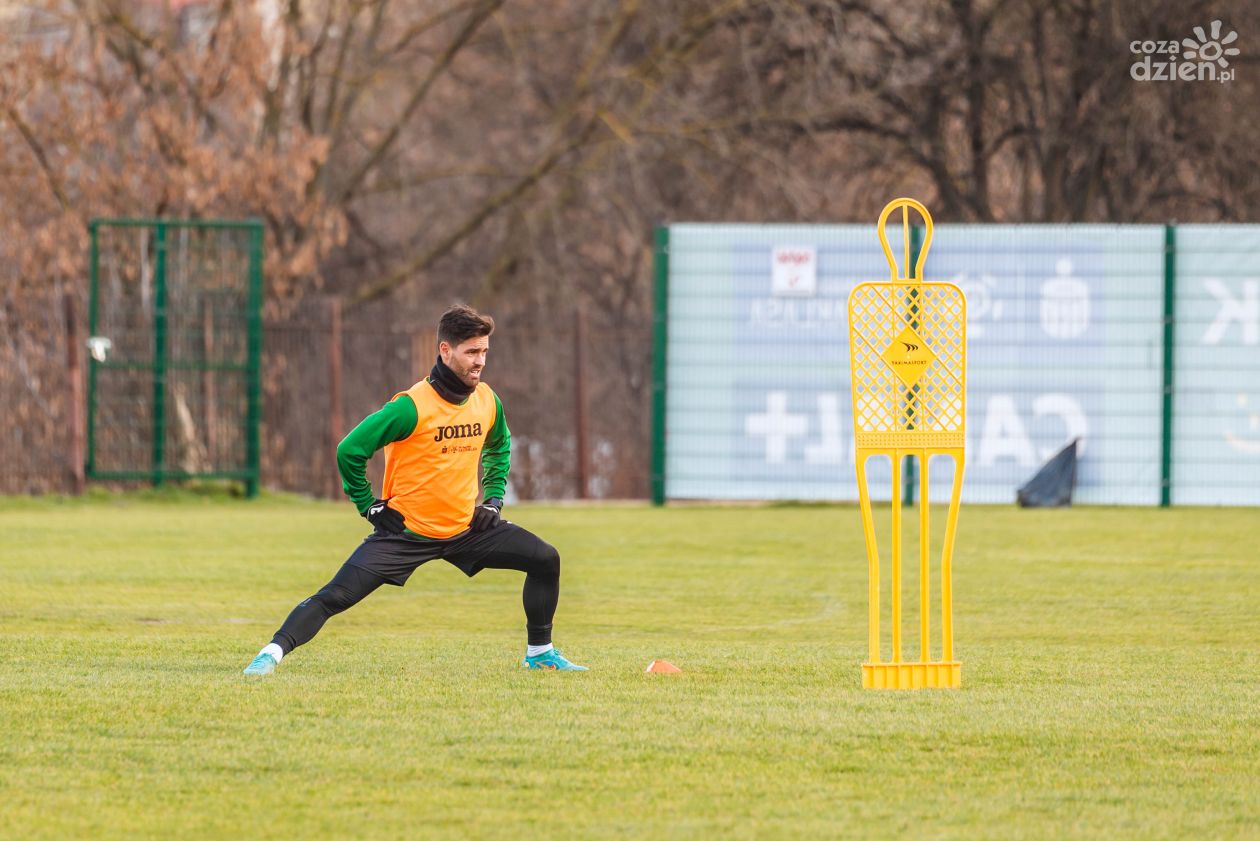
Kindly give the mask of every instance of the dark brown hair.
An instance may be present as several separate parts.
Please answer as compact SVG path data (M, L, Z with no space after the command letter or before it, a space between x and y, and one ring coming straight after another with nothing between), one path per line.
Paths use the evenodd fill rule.
M472 338L492 335L495 328L494 320L490 316L481 314L467 305L457 304L446 310L440 319L437 334L439 342L445 341L453 348Z

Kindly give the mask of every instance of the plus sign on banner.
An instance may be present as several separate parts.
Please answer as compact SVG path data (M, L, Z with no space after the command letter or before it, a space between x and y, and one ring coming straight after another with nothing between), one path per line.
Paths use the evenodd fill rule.
M801 396L797 403L814 411L788 412L789 397L786 391L773 391L766 394L764 411L748 413L744 420L744 434L751 439L764 441L764 457L766 465L780 465L789 463L790 448L794 457L790 461L812 465L841 465L848 450L846 446L845 429L842 425L842 395L837 392L820 392Z
M760 438L765 440L765 460L767 464L783 464L787 462L788 442L793 439L804 437L809 425L807 416L800 414L792 414L787 411L788 397L787 392L778 391L767 394L765 412L747 415L745 419L745 434L751 438Z

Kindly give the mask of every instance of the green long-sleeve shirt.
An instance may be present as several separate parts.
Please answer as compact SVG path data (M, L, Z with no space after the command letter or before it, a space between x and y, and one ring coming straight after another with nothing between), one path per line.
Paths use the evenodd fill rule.
M366 464L374 453L388 444L405 439L414 432L418 421L418 413L414 402L408 395L402 394L362 421L340 442L337 448L337 461L344 491L362 515L367 511L375 497L366 475ZM496 416L483 445L481 457L483 498L504 497L510 464L510 450L511 438L501 401L495 394Z

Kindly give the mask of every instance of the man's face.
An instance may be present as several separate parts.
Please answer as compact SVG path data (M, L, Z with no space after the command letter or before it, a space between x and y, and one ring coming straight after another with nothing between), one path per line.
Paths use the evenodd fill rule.
M454 347L445 341L440 342L439 349L442 360L459 378L468 387L475 388L481 379L481 373L486 363L488 348L488 336L471 338Z

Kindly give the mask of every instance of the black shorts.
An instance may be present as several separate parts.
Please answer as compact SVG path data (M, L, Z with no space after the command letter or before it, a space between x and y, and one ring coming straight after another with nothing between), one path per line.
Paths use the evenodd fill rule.
M556 553L554 548L524 528L505 520L493 528L479 532L468 530L448 539L428 539L405 533L391 534L378 531L368 536L345 562L385 578L387 583L401 587L418 567L431 560L444 559L471 577L486 568L505 568L522 570L528 573L535 562L541 564Z

